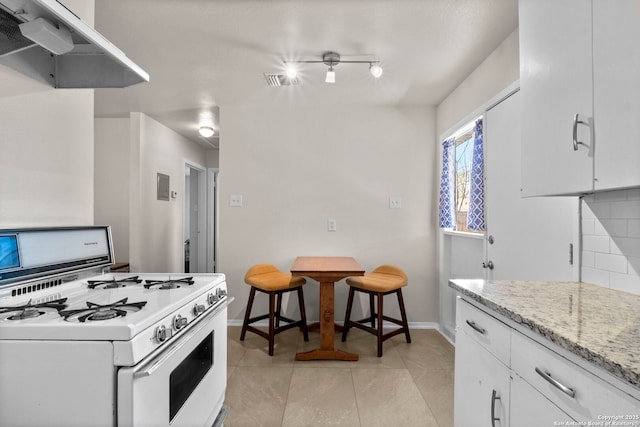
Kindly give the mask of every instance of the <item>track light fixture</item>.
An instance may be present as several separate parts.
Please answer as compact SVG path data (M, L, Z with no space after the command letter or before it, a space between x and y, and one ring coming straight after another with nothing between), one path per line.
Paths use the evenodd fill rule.
M326 74L325 82L330 83L335 83L336 75L334 68L341 63L362 63L369 64L369 70L372 76L377 79L381 77L383 73L383 69L380 65L380 61L356 60L342 60L340 54L330 51L323 54L321 60L284 61L286 68L287 77L293 79L297 77L297 70L295 66L296 64L307 63L322 63L329 67Z

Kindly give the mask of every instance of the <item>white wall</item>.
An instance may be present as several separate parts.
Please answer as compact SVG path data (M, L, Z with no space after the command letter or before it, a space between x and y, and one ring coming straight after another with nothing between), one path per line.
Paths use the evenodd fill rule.
M467 116L512 83L519 80L519 34L517 28L444 100L437 106L437 133L440 137L444 132L451 131L453 127L459 125L461 120L466 120ZM469 121L473 117L468 117Z
M96 118L94 129L95 140L94 165L94 223L100 225L111 225L116 262L129 262L129 195L130 187L129 144L130 122L129 118Z
M220 217L219 270L226 274L230 294L237 298L229 310L229 319L241 320L245 310L249 287L242 282L246 270L255 263L271 263L288 272L296 256L354 256L367 271L383 263L397 264L407 272L409 280L405 298L409 322L437 322L438 312L436 264L434 186L436 180L435 141L435 112L433 108L297 107L273 106L267 109L256 107L221 107L221 127L224 131L220 151ZM318 319L318 286L310 285L304 288L308 319ZM343 320L347 288L339 283L336 287L336 319ZM230 194L243 194L243 207L229 207ZM402 196L402 209L389 209L389 196ZM337 232L327 232L327 218L337 219ZM396 303L391 298L387 305L393 315Z
M583 241L582 262L582 281L631 293L640 294L640 188L630 190L613 191L598 193L584 197L582 203L582 237Z
M4 66L0 66L0 227L87 225L93 224L93 90L57 90L29 79ZM89 24L93 24L94 2L67 0L63 2Z
M96 146L95 167L96 183L95 222L112 226L116 259L120 262L129 262L131 271L142 272L182 272L184 268L183 255L183 226L185 195L185 161L206 166L207 155L204 149L142 113L132 113L130 118L96 118L95 135ZM177 192L177 197L167 201L157 201L157 172L170 175L170 189Z

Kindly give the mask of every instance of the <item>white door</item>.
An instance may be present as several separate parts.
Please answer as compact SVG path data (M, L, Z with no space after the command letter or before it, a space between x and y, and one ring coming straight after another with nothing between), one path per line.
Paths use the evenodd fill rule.
M485 196L487 235L486 265L490 261L493 269L487 268L488 279L559 280L569 280L577 278L578 264L577 228L578 222L578 197L544 197L522 198L520 193L521 115L520 101L522 94L517 92L488 110L485 116L485 162L486 192ZM573 244L574 262L572 266L570 251Z
M185 165L184 230L185 241L184 244L185 272L198 273L202 273L207 272L206 253L207 255L207 241L206 237L207 225L207 176L206 169L186 162Z
M520 82L523 97L522 160L522 186L524 196L575 194L593 189L593 153L590 147L579 145L573 150L573 124L575 115L579 113L579 120L587 122L593 121L591 15L591 2L582 0L519 0ZM591 145L589 126L576 125L578 140Z

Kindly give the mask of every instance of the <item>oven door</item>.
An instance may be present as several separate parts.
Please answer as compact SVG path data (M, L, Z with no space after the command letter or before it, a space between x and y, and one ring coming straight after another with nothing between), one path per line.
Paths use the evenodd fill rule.
M210 427L214 422L223 404L226 386L226 347L227 309L228 301L223 301L222 305L209 312L205 313L201 319L159 353L133 367L120 368L118 372L117 417L119 427L130 426L140 427L151 426L193 427L197 426Z

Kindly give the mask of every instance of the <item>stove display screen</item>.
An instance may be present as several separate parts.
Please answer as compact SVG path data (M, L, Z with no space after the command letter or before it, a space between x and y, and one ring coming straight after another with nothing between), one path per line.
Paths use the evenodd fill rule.
M20 267L20 259L18 249L17 235L0 235L0 278L2 272Z
M170 402L170 422L172 422L175 416L213 365L214 339L214 332L212 331L173 371L170 375L170 394L169 398Z

